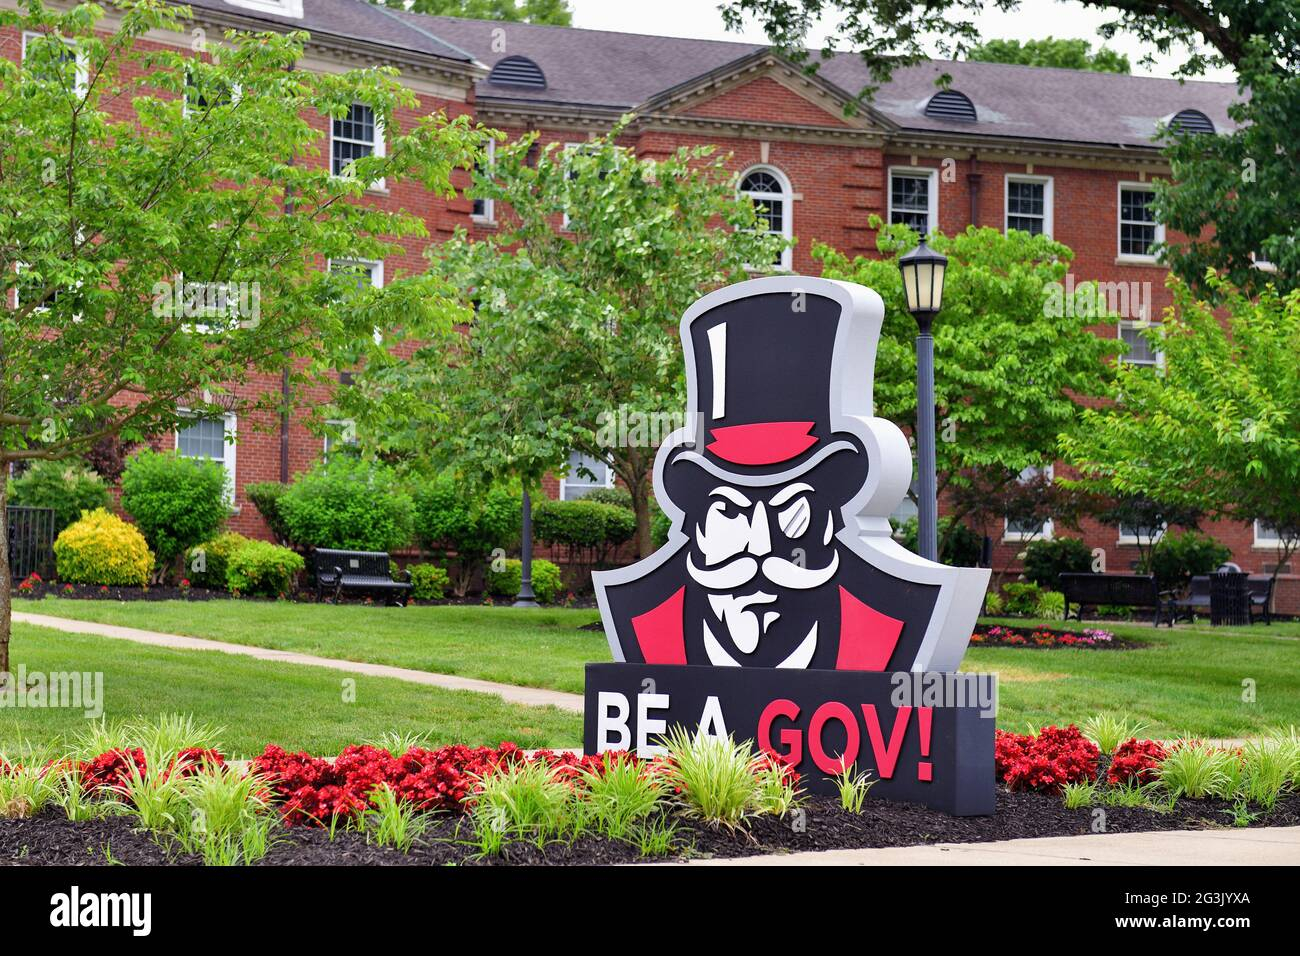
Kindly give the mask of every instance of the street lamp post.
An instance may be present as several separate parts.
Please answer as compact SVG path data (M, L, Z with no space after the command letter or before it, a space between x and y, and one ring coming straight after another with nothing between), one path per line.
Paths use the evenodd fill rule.
M521 565L521 579L520 588L513 605L514 607L535 608L539 606L532 585L532 530L531 503L529 491L525 487L522 498Z
M947 258L929 248L923 239L917 248L900 258L899 263L908 309L919 326L916 341L917 369L917 401L916 440L918 452L918 540L921 557L937 562L937 483L936 478L934 358L932 328L934 318L941 309Z

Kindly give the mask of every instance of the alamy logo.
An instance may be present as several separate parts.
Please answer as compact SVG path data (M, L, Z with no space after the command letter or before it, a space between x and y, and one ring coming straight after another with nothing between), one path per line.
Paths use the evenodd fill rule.
M148 893L109 893L83 892L74 884L68 893L56 893L51 898L50 925L57 928L102 927L129 927L136 937L149 936L151 931L152 894Z

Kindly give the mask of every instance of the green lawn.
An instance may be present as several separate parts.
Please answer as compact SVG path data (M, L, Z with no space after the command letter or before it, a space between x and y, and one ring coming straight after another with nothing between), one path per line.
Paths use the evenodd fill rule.
M1182 624L1172 631L1135 623L1103 625L1122 636L1146 642L1144 649L1124 651L971 648L963 669L999 672L1001 687L999 726L1010 729L1078 721L1100 710L1126 710L1147 720L1154 735L1248 736L1277 725L1300 724L1300 623L1230 629ZM603 634L578 628L597 619L595 610L549 609L538 611L458 606L391 608L232 601L114 603L49 599L42 602L16 602L16 609L356 660L362 660L575 692L582 691L583 663L610 659ZM1254 681L1255 702L1243 702L1243 681Z
M580 745L581 717L557 709L509 705L493 695L426 687L397 680L342 673L320 668L263 662L218 652L169 650L100 637L66 634L46 628L15 624L12 645L13 668L24 664L29 672L103 672L104 715L109 718L152 718L164 713L192 714L197 721L227 728L220 739L231 756L249 756L261 751L267 742L326 755L388 731L428 733L435 743L495 744L508 739L526 747ZM67 739L84 729L88 721L81 709L0 709L0 752L13 750L20 741L48 742L57 737ZM345 681L355 680L354 701L344 701Z

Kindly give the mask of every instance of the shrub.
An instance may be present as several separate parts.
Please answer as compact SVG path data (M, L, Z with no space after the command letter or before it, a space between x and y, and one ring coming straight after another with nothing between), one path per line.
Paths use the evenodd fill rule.
M225 497L227 482L225 470L219 462L181 457L175 453L143 451L130 458L121 480L121 505L133 518L154 552L159 567L165 569L188 548L213 538L230 512Z
M1083 733L1098 746L1102 754L1113 754L1125 742L1133 743L1135 738L1147 729L1147 722L1131 717L1128 713L1100 712L1087 719L1083 726Z
M56 534L80 518L83 512L110 508L110 495L107 485L99 475L77 462L37 461L13 481L11 503L15 505L53 509Z
M1065 603L1064 595L1057 591L1043 591L1040 595L1035 610L1036 616L1046 619L1055 620L1060 620L1064 619Z
M1016 616L1033 616L1037 614L1042 595L1041 589L1035 584L1023 582L1014 582L1003 585L1004 613Z
M543 500L533 508L533 530L537 540L553 547L562 547L568 562L580 579L584 579L591 569L608 564L616 548L634 537L636 530L635 514L626 508L591 500L587 497L573 501Z
M280 542L288 542L290 538L279 508L280 499L290 486L280 482L259 482L245 485L244 494L253 503L271 531Z
M1159 765L1168 755L1165 747L1156 741L1131 738L1115 747L1107 773L1107 783L1112 786L1144 786L1156 780Z
M684 812L712 824L734 829L744 825L757 810L756 772L763 758L756 758L748 741L737 743L731 738L722 739L697 732L693 734L680 725L673 728L662 738L668 754L662 771L663 779L668 790L676 795Z
M1167 533L1155 544L1143 568L1146 573L1154 573L1161 589L1172 589L1184 587L1193 575L1208 574L1231 557L1230 549L1207 535L1198 531L1188 531L1183 533Z
M984 538L968 526L945 515L938 520L937 534L940 550L939 559L941 563L953 566L966 567L978 566ZM919 526L917 517L910 517L897 528L896 535L899 543L908 550L919 555Z
M457 572L453 579L453 591L460 598L467 593L474 576L495 548L510 548L519 537L521 522L521 499L519 494L503 488L494 488L478 494L456 475L447 471L415 492L414 530L423 547L443 553L454 552L458 563Z
M189 549L186 553L183 574L193 585L214 589L225 589L227 585L227 569L230 556L249 542L249 538L236 532L225 532L208 541Z
M144 537L139 530L103 508L89 512L60 533L53 546L59 580L68 582L103 585L147 585L154 560Z
M448 572L441 566L431 563L412 564L405 569L411 573L412 595L416 600L443 600L449 581Z
M322 464L300 476L278 498L277 510L282 519L288 539L300 547L329 548L388 552L410 543L412 528L412 499L397 487L392 473L387 468L338 455L327 464Z
M534 558L532 562L532 586L538 601L542 603L551 603L560 592L562 585L560 569L557 565L547 560ZM509 559L504 562L504 569L500 571L487 570L485 577L489 593L497 596L514 598L519 592L522 575L522 562L518 559Z
M1050 726L1041 729L1038 735L1023 735L997 730L995 740L995 765L997 774L1012 791L1026 790L1057 794L1066 784L1090 781L1095 778L1100 754L1098 748L1080 732L1075 725L1064 728Z
M606 488L596 488L586 493L581 500L586 502L612 505L633 511L633 505L631 493L624 487L615 486Z
M227 585L231 591L241 594L257 594L269 596L279 596L290 592L297 575L303 571L305 563L302 557L290 549L264 541L251 540L229 555L227 566Z
M1223 794L1229 779L1228 771L1236 764L1236 756L1226 751L1204 745L1195 740L1184 740L1177 743L1160 763L1156 770L1156 776L1167 791L1175 797L1186 797L1197 799Z
M1024 576L1027 580L1042 587L1054 590L1058 588L1060 573L1086 573L1091 571L1093 558L1091 551L1081 538L1059 537L1048 539L1036 539L1026 544L1023 562Z
M671 522L667 515L657 503L652 500L651 505L651 536L653 545L657 549L663 547L667 542L671 526Z

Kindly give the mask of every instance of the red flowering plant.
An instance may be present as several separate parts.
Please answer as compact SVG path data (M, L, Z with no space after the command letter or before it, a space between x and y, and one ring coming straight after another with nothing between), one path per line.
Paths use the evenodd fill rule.
M1143 785L1156 781L1159 764L1169 755L1167 749L1157 741L1131 738L1118 746L1114 752L1107 773L1107 781L1110 786Z
M133 774L142 776L147 770L144 751L139 747L128 750L118 749L105 752L88 761L81 763L80 768L83 789L90 795L100 791L124 794L128 791L128 783Z
M995 739L995 766L998 777L1013 791L1033 791L1057 794L1063 785L1091 780L1096 776L1100 750L1072 724L1065 728L1051 726L1042 728L1038 735L1023 735L998 730Z
M18 586L18 590L23 591L30 591L34 589L36 585L42 583L42 578L37 572L31 572Z

